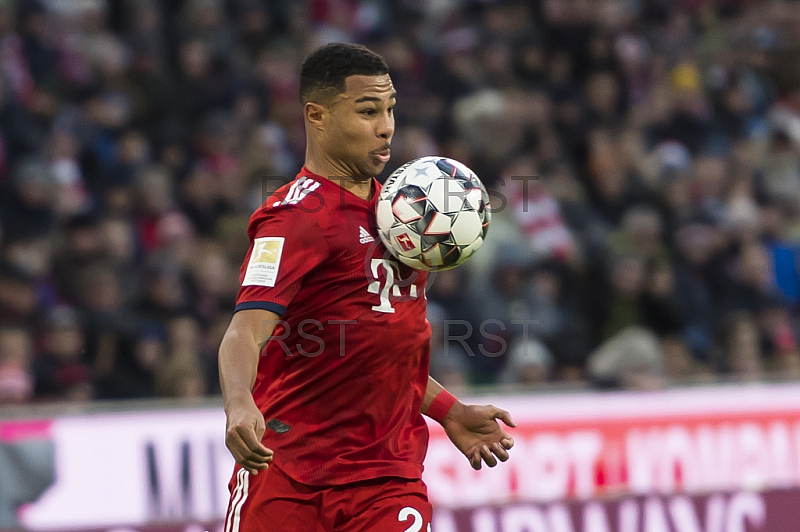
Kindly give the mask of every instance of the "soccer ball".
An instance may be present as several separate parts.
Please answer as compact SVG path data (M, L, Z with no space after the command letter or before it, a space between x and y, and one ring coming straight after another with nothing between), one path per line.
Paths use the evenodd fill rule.
M482 183L470 169L458 161L438 156L428 156L406 163L389 176L380 193L377 204L377 221L379 236L386 247L399 261L413 268L423 270L446 270L464 263L482 244L486 236L490 222L489 197Z

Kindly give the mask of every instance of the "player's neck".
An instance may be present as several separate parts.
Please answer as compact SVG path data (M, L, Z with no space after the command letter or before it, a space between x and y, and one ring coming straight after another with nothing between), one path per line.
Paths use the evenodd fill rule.
M345 177L340 180L337 184L341 186L346 190L367 201L371 200L373 192L372 185L372 180L371 178L365 181L361 180L357 181L351 178Z
M305 163L305 167L314 174L327 178L344 189L365 200L369 201L373 195L372 182L372 178L361 178L357 179L352 176L352 171L326 161L316 161L307 156Z

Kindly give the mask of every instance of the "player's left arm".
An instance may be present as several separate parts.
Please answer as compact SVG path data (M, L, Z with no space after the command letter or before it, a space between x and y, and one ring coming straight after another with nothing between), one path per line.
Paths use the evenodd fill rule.
M425 395L421 409L422 413L440 423L452 442L467 458L474 469L481 469L483 461L490 467L497 465L497 460L504 462L509 458L508 450L514 446L514 441L496 420L502 420L504 424L510 427L516 426L508 412L492 405L466 405L460 402L434 379L429 376Z

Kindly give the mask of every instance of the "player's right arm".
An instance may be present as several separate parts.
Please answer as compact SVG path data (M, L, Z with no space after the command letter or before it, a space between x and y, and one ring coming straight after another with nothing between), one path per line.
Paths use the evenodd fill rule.
M282 188L281 195L271 197L251 218L248 229L249 250L240 270L240 286L233 317L221 343L218 360L221 387L226 415L226 444L238 464L254 474L267 468L273 457L273 452L261 443L265 430L265 419L255 403L252 393L257 374L261 350L302 285L304 276L328 259L329 249L312 210L305 209L304 197L311 197L320 205L321 198L314 197L314 192L321 184L310 178L301 178ZM295 198L289 203L274 200L287 195Z
M235 313L221 343L218 360L221 387L226 415L226 445L237 462L255 476L259 470L267 469L274 453L261 442L265 429L264 417L254 402L252 391L256 376L259 357L263 345L270 336L279 319L278 315L270 311L259 309L247 309Z

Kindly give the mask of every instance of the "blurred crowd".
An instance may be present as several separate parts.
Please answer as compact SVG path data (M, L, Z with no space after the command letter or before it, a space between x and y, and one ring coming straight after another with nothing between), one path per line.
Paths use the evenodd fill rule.
M247 251L246 220L272 190L294 177L303 161L305 137L297 90L299 66L309 50L331 41L362 42L386 57L398 95L397 126L389 172L409 159L432 154L450 156L472 167L491 191L493 218L488 240L467 265L433 276L428 295L432 332L432 374L454 390L493 384L532 386L555 383L606 388L649 389L684 383L723 380L800 379L798 340L800 289L800 2L789 0L6 0L0 1L0 403L154 397L197 397L217 393L216 352L235 303L239 267Z

